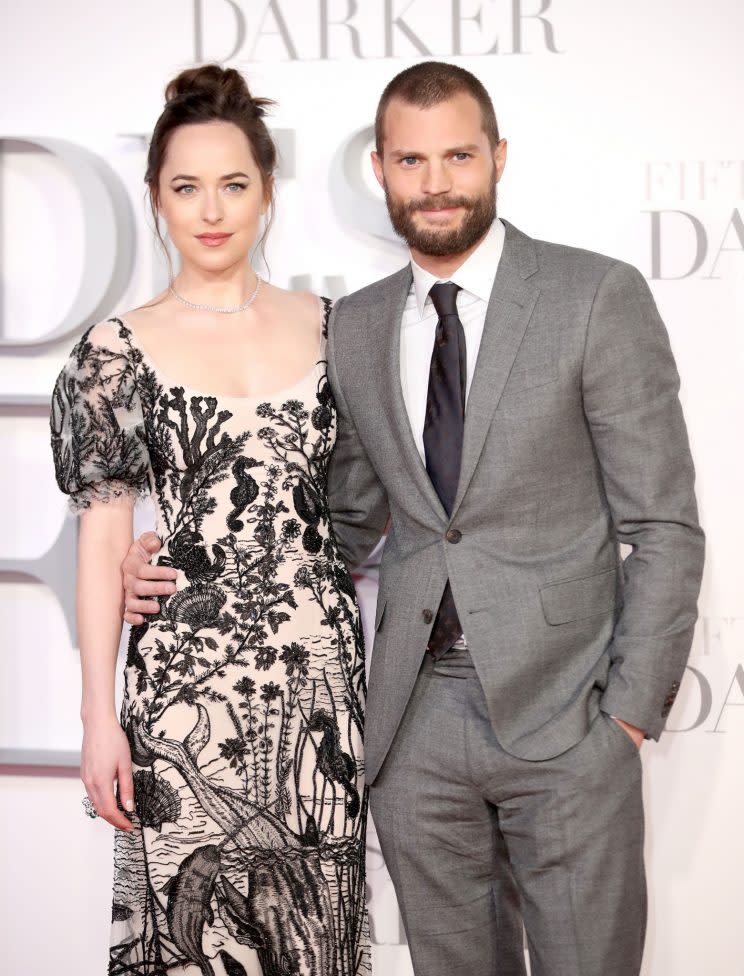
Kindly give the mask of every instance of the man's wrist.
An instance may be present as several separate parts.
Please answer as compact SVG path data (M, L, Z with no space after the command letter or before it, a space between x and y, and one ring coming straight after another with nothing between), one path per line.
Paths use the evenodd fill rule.
M636 746L640 749L643 742L646 737L646 731L610 713L610 717L626 732L633 741Z

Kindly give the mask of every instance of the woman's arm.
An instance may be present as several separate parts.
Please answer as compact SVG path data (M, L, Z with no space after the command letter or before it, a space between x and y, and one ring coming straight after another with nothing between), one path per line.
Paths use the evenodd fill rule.
M132 540L132 520L133 504L131 499L119 499L94 504L80 516L79 563L77 585L77 613L82 675L81 717L84 731L81 761L81 777L97 813L117 828L131 830L132 824L117 807L113 783L118 782L121 804L129 811L134 810L131 756L128 741L116 715L115 702L115 679L123 606L121 564Z

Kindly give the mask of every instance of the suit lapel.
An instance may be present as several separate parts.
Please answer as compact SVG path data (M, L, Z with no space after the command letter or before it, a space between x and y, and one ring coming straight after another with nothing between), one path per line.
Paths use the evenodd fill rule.
M382 390L383 396L382 405L387 411L412 480L439 517L446 521L447 517L440 500L433 486L417 448L403 394L400 371L400 352L402 317L412 281L412 273L409 265L392 277L381 312L381 321L377 323L381 334L385 336L384 347L387 351Z
M506 233L503 252L489 302L472 385L467 403L461 469L457 494L451 517L455 516L472 478L497 406L523 338L539 294L539 288L527 281L538 269L534 242L504 220ZM383 337L382 347L386 352L381 387L381 405L386 411L411 478L435 513L444 522L449 521L418 452L403 395L400 373L400 337L402 318L412 279L411 269L409 265L391 277L379 314L372 316L372 333Z
M523 338L539 294L539 288L525 280L537 271L537 261L533 242L505 220L506 234L503 252L489 302L472 384L466 407L462 459L458 490L452 514L454 518L471 481L497 406Z

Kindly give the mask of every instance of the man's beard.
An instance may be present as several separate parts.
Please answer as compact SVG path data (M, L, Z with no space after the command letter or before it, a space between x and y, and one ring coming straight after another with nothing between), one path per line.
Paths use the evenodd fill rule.
M457 254L468 250L484 237L496 217L497 211L496 179L494 174L487 192L475 198L460 196L443 196L433 199L403 201L393 199L385 186L385 196L390 219L395 232L406 241L409 247L429 256L443 257ZM423 210L440 209L461 206L466 212L459 226L452 230L422 229L415 223L414 214Z

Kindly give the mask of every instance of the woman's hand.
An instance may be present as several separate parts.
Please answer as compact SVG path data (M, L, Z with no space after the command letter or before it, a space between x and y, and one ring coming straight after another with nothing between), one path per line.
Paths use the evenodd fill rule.
M119 794L122 806L129 812L134 811L134 798L131 753L127 737L115 717L85 721L81 761L81 777L88 795L98 815L118 829L129 831L133 829L131 822L117 806L113 783L118 782Z

